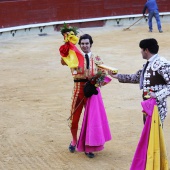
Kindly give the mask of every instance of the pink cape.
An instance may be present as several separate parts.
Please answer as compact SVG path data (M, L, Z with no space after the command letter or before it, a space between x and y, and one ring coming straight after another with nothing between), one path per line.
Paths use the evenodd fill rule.
M82 152L91 152L103 150L105 142L111 140L111 135L109 126L107 118L106 113L102 99L100 90L98 87L98 95L93 95L89 98L88 98L85 109L83 121L79 139L77 145L77 151Z
M147 118L141 135L136 151L132 162L130 170L145 170L147 154L148 144L150 132L151 123L152 117L154 106L156 103L155 99L151 98L151 99L146 100L142 102L141 101L142 108L143 106L143 111L147 114Z

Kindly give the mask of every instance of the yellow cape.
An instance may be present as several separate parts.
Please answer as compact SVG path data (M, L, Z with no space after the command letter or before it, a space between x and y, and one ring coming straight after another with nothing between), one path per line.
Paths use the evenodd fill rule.
M75 50L72 48L73 49L69 49L69 51L68 56L64 57L62 57L65 62L68 66L68 67L73 68L77 68L79 64L79 61ZM64 41L67 42L71 42L72 44L73 45L74 45L78 42L79 38L75 35L73 31L71 31L69 32L64 34ZM76 50L77 50L77 49L75 46Z
M162 126L158 112L158 108L156 104L154 107L152 118L150 133L149 140L148 148L147 153L146 167L145 170L168 170L168 162L167 157L165 144L163 132Z

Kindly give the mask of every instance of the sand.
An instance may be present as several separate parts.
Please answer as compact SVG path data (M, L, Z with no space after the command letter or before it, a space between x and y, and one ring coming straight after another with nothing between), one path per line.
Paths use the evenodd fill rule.
M68 125L67 119L70 113L71 98L73 85L73 81L70 71L67 67L60 64L60 57L58 49L63 43L63 38L59 32L55 32L44 36L33 35L8 38L1 38L0 43L0 119L0 170L73 170L77 169L84 170L94 169L99 170L129 170L143 127L141 107L140 103L142 100L141 96L142 92L139 90L139 86L134 84L121 84L114 80L106 86L101 88L103 98L112 135L112 140L106 143L103 151L97 152L95 158L91 159L87 158L84 153L75 152L74 155L68 151L68 146L71 140L71 136ZM87 33L92 35L94 40L94 44L92 48L93 53L97 54L103 58L105 64L119 69L119 73L135 73L146 62L142 58L138 44L140 40L151 37L155 38L159 41L160 49L159 54L170 60L169 48L170 40L170 24L162 23L164 33L159 33L155 24L153 33L148 32L147 25L134 26L129 30L123 32L123 27L109 27L86 28L81 29L80 34ZM170 162L170 144L170 114L169 112L164 124L164 131L165 141L167 149L168 159ZM79 126L80 131L83 114L82 114ZM170 110L170 98L168 98L168 107Z

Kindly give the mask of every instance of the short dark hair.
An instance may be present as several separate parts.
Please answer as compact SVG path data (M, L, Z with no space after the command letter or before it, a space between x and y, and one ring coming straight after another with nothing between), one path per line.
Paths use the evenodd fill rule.
M144 39L140 41L139 46L141 48L145 50L148 49L150 53L154 54L158 53L159 49L159 46L157 41L155 40L157 39L151 38L147 39Z
M81 40L84 39L89 39L90 44L92 45L93 43L92 37L88 34L83 34L85 35L80 36L78 44L80 45L81 44Z

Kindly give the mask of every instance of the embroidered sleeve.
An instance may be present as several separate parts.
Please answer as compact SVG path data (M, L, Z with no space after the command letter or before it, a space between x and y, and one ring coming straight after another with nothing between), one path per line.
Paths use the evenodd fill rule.
M163 66L162 65L158 71L158 73L162 76L166 83L163 89L162 89L155 93L157 97L157 98L160 102L162 100L168 96L170 96L170 65L169 63L165 63Z
M136 84L139 83L140 79L141 71L143 70L140 70L138 71L134 74L118 74L118 78L119 82L124 83L132 83Z

